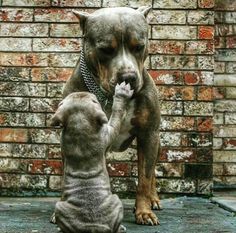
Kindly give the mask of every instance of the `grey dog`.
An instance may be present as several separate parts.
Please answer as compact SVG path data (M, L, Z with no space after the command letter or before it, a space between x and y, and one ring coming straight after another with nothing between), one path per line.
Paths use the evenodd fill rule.
M51 126L63 125L61 145L62 153L64 160L64 184L62 197L61 201L56 203L55 212L55 219L57 224L64 233L117 233L121 231L120 225L123 218L123 206L117 195L113 195L111 192L108 173L106 168L105 155L112 142L118 134L120 129L121 123L126 115L126 106L134 91L130 89L130 85L124 82L116 85L112 109L112 114L109 121L102 109L100 104L97 100L96 96L88 92L76 92L69 95L60 103L58 109L51 120Z

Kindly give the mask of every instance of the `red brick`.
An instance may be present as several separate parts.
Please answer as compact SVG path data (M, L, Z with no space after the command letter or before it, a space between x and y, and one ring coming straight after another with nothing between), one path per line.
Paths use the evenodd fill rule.
M197 127L198 131L212 131L213 127L213 118L211 117L199 117L197 120Z
M212 26L199 26L198 29L198 38L201 39L213 39L214 37L214 27Z
M149 43L149 53L154 54L180 54L184 53L185 42L175 41L163 41L151 40Z
M216 0L198 0L198 6L201 8L213 8L215 4L214 5L215 1Z
M7 8L3 8L1 9L0 10L0 21L12 21L17 22L24 21L32 21L33 19L33 9L15 9Z
M224 139L224 147L225 149L229 149L236 150L236 138L227 138L229 139Z
M225 88L223 87L214 87L213 89L213 93L214 99L224 99L225 97Z
M110 176L129 176L131 173L131 169L130 164L126 163L108 163L107 165L107 169Z
M174 71L158 70L149 70L149 74L150 74L154 81L157 85L162 84L183 84L183 73L179 71Z
M58 160L31 160L33 161L29 161L28 168L29 173L34 174L54 174L61 175L62 173L63 166L62 165L62 161Z
M33 68L32 71L31 76L32 74L32 81L44 81L57 82L64 81L68 80L70 76L71 76L74 69L70 68Z
M214 40L214 44L215 48L225 48L226 44L225 46L225 39L226 41L225 37L223 37L215 36Z
M230 37L226 37L226 48L236 48L236 36L232 36Z
M199 87L198 90L198 94L197 99L202 101L206 100L204 101L209 101L213 100L213 92L212 87Z
M192 162L196 161L196 155L195 150L190 148L186 149L178 148L180 149L173 149L161 148L160 156L159 161L164 162Z
M27 129L10 128L0 128L0 142L27 142L28 140L28 133Z

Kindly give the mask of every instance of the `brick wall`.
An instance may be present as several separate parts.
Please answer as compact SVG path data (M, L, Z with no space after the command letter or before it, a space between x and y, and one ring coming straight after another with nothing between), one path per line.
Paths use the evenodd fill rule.
M216 44L215 63L215 96L216 100L215 103L214 136L214 182L216 188L227 188L232 187L236 188L236 100L236 44L236 1L228 1L230 0L221 1L217 0L216 2L215 23L216 21L215 29Z
M180 1L168 0L143 0L139 1L91 0L81 1L38 0L34 1L26 0L2 0L0 14L0 119L0 195L54 195L60 188L62 169L59 141L60 137L60 131L48 127L48 121L60 101L63 83L69 78L78 59L81 45L81 32L76 17L71 13L71 9L79 9L91 12L95 9L102 7L123 6L137 7L143 5L152 5L153 9L147 18L150 24L150 42L149 49L150 55L146 61L146 66L157 85L160 93L162 114L161 133L161 139L162 149L160 159L157 165L157 171L159 186L158 190L164 193L178 193L209 194L212 187L212 162L213 158L212 147L213 105L214 49L214 0L184 0ZM108 166L113 190L127 196L134 193L137 181L137 168L134 142L132 147L125 152L120 154L112 153L108 155ZM232 150L225 152L224 161L215 162L232 162ZM225 163L217 163L214 167L214 174L223 170ZM225 113L225 119L231 119L235 125L235 114ZM235 142L227 137L224 142L229 142L230 150ZM219 98L226 98L219 87ZM214 158L220 158L220 154L215 150ZM220 58L226 53L222 52L217 53ZM216 139L216 143L224 136L220 135ZM221 122L221 127L231 130ZM222 116L223 110L216 114ZM226 65L223 60L218 64ZM221 80L221 76L217 75L217 80ZM224 73L227 69L219 71ZM235 172L235 167L230 170ZM232 59L236 56L232 53ZM221 101L215 104L225 103Z

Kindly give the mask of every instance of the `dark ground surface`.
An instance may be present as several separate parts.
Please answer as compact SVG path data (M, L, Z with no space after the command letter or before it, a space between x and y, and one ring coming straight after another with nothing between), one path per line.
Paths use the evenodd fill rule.
M229 212L221 208L216 204L211 203L210 199L206 199L195 197L179 197L181 198L166 199L162 201L164 209L156 212L162 225L156 226L146 226L136 225L134 222L134 216L132 212L134 200L124 200L125 206L125 216L123 224L127 227L127 233L214 233L230 233L236 233L236 218L235 213ZM56 226L49 223L49 219L53 211L55 203L58 200L54 198L0 198L0 233L57 233L58 231Z

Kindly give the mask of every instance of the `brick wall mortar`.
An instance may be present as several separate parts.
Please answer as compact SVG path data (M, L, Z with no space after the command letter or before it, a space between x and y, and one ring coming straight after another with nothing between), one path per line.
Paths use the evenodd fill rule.
M50 195L60 189L61 171L59 140L60 136L59 130L48 128L48 121L55 110L61 98L63 84L70 76L79 57L82 36L77 19L71 12L72 8L92 12L99 7L124 6L137 7L141 5L152 5L153 9L147 17L150 24L150 34L149 57L146 61L146 65L160 92L162 111L161 135L162 151L157 166L158 181L159 185L158 190L163 193L193 193L210 194L212 186L212 162L213 158L212 147L213 108L214 24L214 0L204 1L200 0L176 1L125 0L116 1L112 0L66 1L51 1L47 0L25 1L2 0L0 12L0 121L0 171L2 195L24 195L28 193L34 195ZM135 154L135 145L122 154L112 153L108 155L108 169L111 176L112 190L129 196L135 189L137 181L137 158ZM226 62L219 60L224 69L233 69L227 66L231 61ZM198 174L201 169L209 171L202 176ZM225 52L219 49L220 56L224 57ZM233 121L231 114L227 119ZM230 80L234 81L233 76Z

